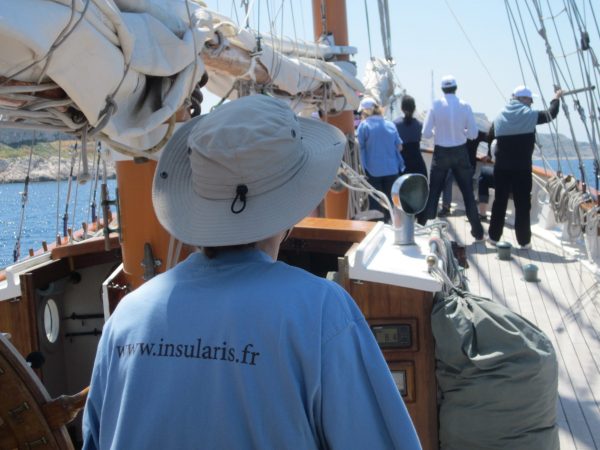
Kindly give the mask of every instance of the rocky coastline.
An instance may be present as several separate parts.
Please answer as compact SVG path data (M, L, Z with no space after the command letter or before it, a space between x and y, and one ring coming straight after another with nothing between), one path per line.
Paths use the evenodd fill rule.
M31 160L31 169L29 173L30 182L56 181L58 179L64 180L68 179L71 169L70 160L60 159L60 172L59 169L59 160L58 156L42 157L34 155ZM29 157L19 157L15 158L0 159L0 183L23 183L27 176L29 165ZM116 176L113 162L106 162L107 178L113 178ZM90 172L93 172L94 168L93 164L90 160L89 167ZM78 168L74 166L73 175L76 177L78 173Z

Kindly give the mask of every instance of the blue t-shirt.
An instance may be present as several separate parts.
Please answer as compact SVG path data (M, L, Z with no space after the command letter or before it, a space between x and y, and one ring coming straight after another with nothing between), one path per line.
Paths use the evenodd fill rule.
M348 294L338 285L272 259L258 249L222 253L212 260L197 252L173 269L154 278L123 299L105 326L98 349L83 424L85 449L367 449L419 449L420 445L411 421L378 346L362 314Z
M359 142L361 163L363 167L370 175L378 177L401 174L404 170L404 162L398 148L402 143L395 125L378 114L368 117L360 123L357 129L357 137Z

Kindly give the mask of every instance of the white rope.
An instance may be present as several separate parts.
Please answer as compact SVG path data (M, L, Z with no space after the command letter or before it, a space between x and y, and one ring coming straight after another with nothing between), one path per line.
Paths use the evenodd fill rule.
M591 208L584 214L585 234L584 238L587 255L590 262L595 262L595 258L600 258L600 240L598 236L598 230L600 226L600 206L596 206Z
M341 173L348 181L347 183L338 173L337 181L345 187L353 191L366 193L375 199L380 205L391 213L393 211L391 203L385 194L377 190L371 185L367 181L365 176L358 173L351 167L346 162L342 161L341 164Z
M575 178L570 176L563 178L556 176L549 178L546 184L546 189L549 195L549 200L557 223L562 223L566 222L567 218L568 202L569 198L568 193L577 189L577 182Z

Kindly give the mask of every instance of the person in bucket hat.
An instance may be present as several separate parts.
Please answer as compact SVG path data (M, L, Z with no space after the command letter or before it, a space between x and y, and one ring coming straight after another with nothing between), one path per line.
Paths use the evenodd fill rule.
M412 422L371 330L351 297L337 284L276 260L279 247L291 227L317 206L333 181L347 141L342 132L319 120L298 118L283 101L257 94L226 103L209 114L191 120L177 130L160 156L153 185L153 202L159 221L176 239L202 248L172 269L158 275L125 297L103 328L83 420L84 448L259 449L375 448L420 449Z

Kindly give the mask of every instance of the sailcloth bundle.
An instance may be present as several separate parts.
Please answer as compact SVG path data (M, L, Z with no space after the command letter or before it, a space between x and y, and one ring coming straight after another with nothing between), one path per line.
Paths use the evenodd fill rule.
M114 143L116 147L144 151L163 143L172 126L176 112L186 105L205 71L209 78L208 88L221 96L246 95L245 91L235 90L237 81L246 79L245 90L255 82L261 91L285 98L297 110L326 106L331 111L357 108L357 93L363 86L345 66L327 62L323 44L316 46L301 56L293 50L287 51L278 40L262 40L259 50L255 34L208 10L200 3L181 0L7 0L2 5L0 23L0 114L14 126L33 129L49 129L81 135L86 134ZM228 59L238 54L236 64L231 65Z
M365 94L373 98L382 106L387 106L390 102L394 95L396 87L395 77L393 69L394 63L389 61L378 58L373 58L366 64L363 82L365 86Z
M555 352L551 343L541 330L509 309L490 300L467 293L455 293L437 302L432 312L432 327L436 344L437 378L442 397L440 404L440 447L445 450L484 449L534 449L557 450L559 446L556 418L558 369Z

